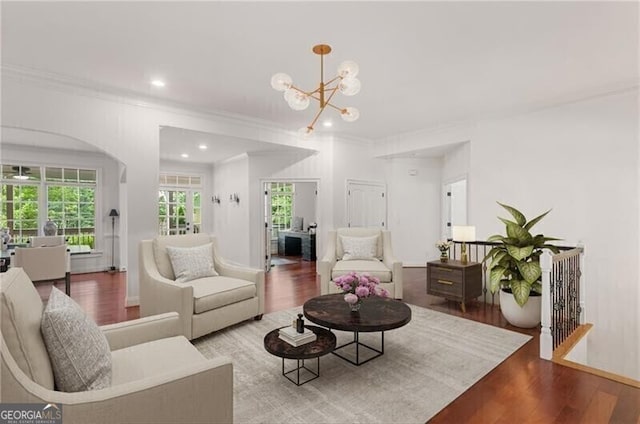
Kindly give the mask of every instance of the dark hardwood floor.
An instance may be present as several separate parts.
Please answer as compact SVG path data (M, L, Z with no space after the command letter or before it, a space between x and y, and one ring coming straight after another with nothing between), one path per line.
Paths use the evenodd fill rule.
M429 421L435 423L629 423L640 424L640 390L623 384L540 359L538 355L539 343L539 330L523 330L508 325L497 308L474 302L467 304L466 313L460 312L459 305L426 294L426 268L404 268L404 301L445 313L532 335L534 338ZM72 275L71 295L100 325L134 319L140 315L137 307L124 308L126 293L124 274L94 273ZM273 266L266 279L265 313L285 309L303 304L306 300L319 294L319 285L316 278L315 262L300 261L293 264ZM42 298L48 297L50 285L37 285ZM58 286L63 291L63 283Z

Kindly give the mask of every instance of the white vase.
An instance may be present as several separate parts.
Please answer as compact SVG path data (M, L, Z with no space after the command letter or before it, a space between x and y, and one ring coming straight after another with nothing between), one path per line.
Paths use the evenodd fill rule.
M538 326L541 321L541 302L542 296L530 296L527 302L522 307L518 305L512 293L505 292L504 290L500 290L500 305L502 313L505 318L511 325L522 328L532 328Z

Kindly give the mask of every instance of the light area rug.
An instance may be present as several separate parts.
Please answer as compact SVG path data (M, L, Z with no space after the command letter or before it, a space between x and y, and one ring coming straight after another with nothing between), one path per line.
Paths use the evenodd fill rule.
M206 357L225 355L232 358L234 369L234 422L239 423L424 423L527 342L532 337L411 305L412 319L405 327L385 332L384 355L360 366L352 365L332 354L320 358L320 377L299 387L282 376L281 359L266 352L263 346L263 337L272 329L290 324L302 308L298 307L265 315L261 321L247 321L193 341L197 349ZM362 333L360 340L374 347L380 347L380 333ZM352 333L336 331L339 344L352 339ZM295 361L285 360L287 370L294 366ZM306 363L310 368L315 369L315 359Z

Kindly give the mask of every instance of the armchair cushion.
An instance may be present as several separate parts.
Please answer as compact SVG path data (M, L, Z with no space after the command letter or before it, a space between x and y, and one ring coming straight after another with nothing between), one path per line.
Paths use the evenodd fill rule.
M78 304L59 290L53 287L46 307L42 316L41 330L53 369L55 383L58 390L68 392L75 392L105 388L111 385L112 366L110 349L106 337L93 320L86 316Z
M200 279L191 281L185 284L193 286L194 300L194 313L201 313L255 297L257 293L255 284L251 281L228 277L219 276Z
M207 234L201 233L179 236L158 236L153 241L153 255L155 260L155 264L160 275L170 280L174 281L175 277L169 256L167 250L167 246L180 247L190 247L202 245L212 242L210 238Z
M111 383L115 386L167 373L169 363L173 371L180 367L187 367L206 360L184 336L175 336L132 346L111 352L113 364L113 378Z
M343 252L342 260L378 260L377 255L377 245L379 236L361 237L349 237L340 235L339 237L342 244Z
M191 247L179 247L167 246L167 250L171 263L174 274L178 283L182 283L205 277L217 276L218 274L214 268L212 252L212 243Z
M337 261L331 272L331 279L334 280L338 277L344 275L354 272L362 274L362 273L366 273L379 279L381 283L388 283L392 281L392 272L383 262L367 260L350 260L348 261L343 260Z
M377 237L376 257L380 259L383 255L384 250L382 236L381 238L382 231L377 228L339 228L336 232L338 237L335 241L336 247L335 251L336 255L336 259L341 259L344 255L344 251L341 237L345 236L350 237Z

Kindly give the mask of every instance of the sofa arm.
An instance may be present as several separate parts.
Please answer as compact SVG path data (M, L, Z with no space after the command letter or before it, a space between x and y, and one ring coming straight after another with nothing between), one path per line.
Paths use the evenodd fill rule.
M170 313L161 314L124 322L99 327L107 338L111 351L159 339L182 335L182 330L179 313L175 312L168 312Z
M403 299L403 263L391 255L385 254L383 258L383 262L385 266L391 270L392 274L392 281L394 284L394 290L393 297L396 299Z
M182 333L186 337L191 341L192 335L192 327L191 323L193 315L194 301L193 287L189 285L181 285L166 279L161 276L159 279L149 278L141 279L140 284L140 313L141 317L151 316L171 312L178 312L181 323Z
M327 259L326 257L317 262L317 273L320 278L320 294L322 295L330 293L329 289L329 285L331 281L331 277L332 271L335 266L337 262L335 258L331 259Z
M99 390L71 393L48 390L29 380L23 388L25 392L20 396L30 402L53 403L63 403L63 417L65 424L82 423L186 423L231 423L233 419L233 367L230 359L226 357L218 357L200 362L185 364L162 374Z

